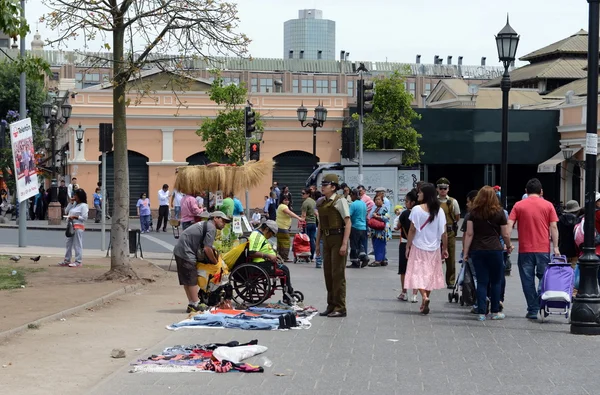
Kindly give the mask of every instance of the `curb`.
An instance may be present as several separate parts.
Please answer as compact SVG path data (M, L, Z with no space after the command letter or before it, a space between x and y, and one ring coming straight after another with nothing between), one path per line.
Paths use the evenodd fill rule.
M30 324L35 324L40 325L59 320L59 319L67 317L89 308L101 305L119 296L131 293L141 288L144 284L137 284L133 285L129 285L89 302L62 311L42 318L20 326L15 328L0 332L0 340L5 340L11 337L27 330Z

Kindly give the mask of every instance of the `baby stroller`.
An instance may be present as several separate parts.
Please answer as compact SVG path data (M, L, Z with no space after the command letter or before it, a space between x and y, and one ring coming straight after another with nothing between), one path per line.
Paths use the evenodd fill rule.
M461 306L468 305L466 306L471 306L475 303L476 295L476 280L474 274L473 276L474 271L471 264L463 259L461 254L461 268L456 280L454 287L451 292L448 293L448 299L450 303L459 301ZM458 295L462 292L462 295Z
M566 257L562 256L552 255L551 261L546 268L542 280L540 295L539 299L540 307L540 316L542 321L551 314L564 315L568 319L572 300L574 272ZM549 309L555 309L554 311Z
M310 241L309 237L305 232L305 225L299 227L299 232L295 235L293 240L292 251L294 255L294 263L309 263L311 255Z

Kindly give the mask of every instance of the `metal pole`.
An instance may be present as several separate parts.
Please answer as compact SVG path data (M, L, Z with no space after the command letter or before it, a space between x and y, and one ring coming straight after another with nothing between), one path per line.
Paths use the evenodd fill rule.
M27 208L28 200L19 203L18 238L18 247L26 247L26 230ZM20 75L20 119L24 119L27 118L26 98L26 73L23 71ZM26 34L22 34L20 38L20 55L23 60L26 56L25 45ZM21 0L20 3L22 9L23 17L25 14L25 0Z
M106 204L107 200L106 191L106 152L102 151L102 167L101 184L102 182L101 192L103 200L102 199L101 213L102 211L101 232L101 251L105 251L106 247L105 233L106 231Z
M315 163L314 168L315 170L318 166L318 161L316 153L316 141L317 133L318 121L315 119L313 119L313 124L312 122L313 130L313 156Z
M586 163L585 184L585 193L584 254L579 258L580 278L580 284L572 308L572 312L570 332L573 334L600 335L600 324L597 319L600 309L600 298L598 284L598 268L600 261L595 252L594 238L595 234L595 205L596 167L598 138L597 133L598 111L598 71L599 63L598 56L599 48L600 0L588 0L589 6L588 70L587 89L587 114L585 156Z
M359 184L363 184L363 136L364 138L363 131L363 118L364 116L363 111L363 107L361 98L357 98L357 102L359 105L359 127L358 125L359 133L359 156L358 176ZM361 70L360 75L359 83L361 88L357 89L357 93L362 95L363 78L363 74Z
M51 144L52 166L51 193L51 202L57 202L58 200L57 182L56 165L56 119L50 118L51 136Z
M509 97L509 93L511 86L510 76L508 70L508 64L506 64L502 80L501 79L502 101L502 114L501 157L501 203L506 210L507 208L507 185L508 163L508 129Z
M249 192L247 188L246 187L245 194L246 215L247 218L250 218L249 196ZM250 161L250 142L248 138L246 138L245 143L245 155L246 161Z

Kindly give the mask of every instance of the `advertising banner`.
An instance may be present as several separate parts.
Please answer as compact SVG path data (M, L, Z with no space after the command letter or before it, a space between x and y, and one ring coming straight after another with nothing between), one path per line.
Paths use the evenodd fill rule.
M22 202L37 194L39 190L39 186L37 172L35 156L35 151L33 143L33 132L30 117L10 124L11 145L12 147L18 201Z

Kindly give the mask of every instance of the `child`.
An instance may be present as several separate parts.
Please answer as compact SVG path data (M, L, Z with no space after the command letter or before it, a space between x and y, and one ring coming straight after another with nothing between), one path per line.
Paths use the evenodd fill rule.
M404 208L400 205L396 205L394 209L394 213L395 215L392 229L394 230L398 230L399 228L399 219L401 214L404 210Z
M262 217L258 208L255 208L253 215L252 214L251 225L255 228L259 226L261 222L261 217Z
M407 267L406 249L408 234L411 224L409 218L411 210L417 202L417 194L416 190L412 190L405 196L405 203L406 209L399 214L393 230L400 230L399 261L399 267L398 274L400 275L401 283L401 292L396 299L403 301L408 301L407 294L406 296L407 291L404 286L405 275ZM418 290L413 288L411 302L416 304ZM398 214L398 205L395 209L397 216Z

